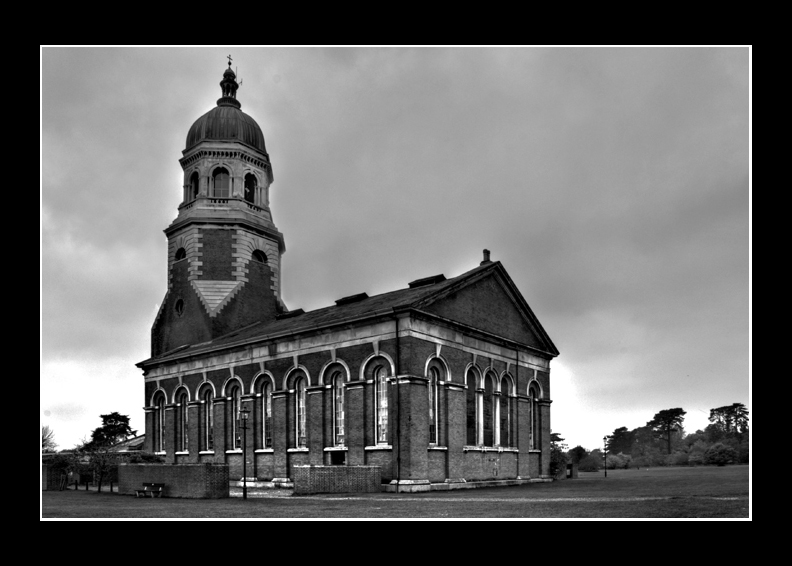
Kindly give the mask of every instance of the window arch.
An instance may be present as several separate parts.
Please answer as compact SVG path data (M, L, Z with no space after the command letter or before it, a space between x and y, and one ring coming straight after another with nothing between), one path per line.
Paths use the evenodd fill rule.
M375 437L377 444L389 444L389 438L388 405L387 370L384 365L379 365L374 368L373 375L375 403L376 435Z
M538 403L540 394L538 386L536 382L532 382L529 387L529 395L530 415L529 422L530 426L529 437L529 441L530 449L539 449L540 447L539 441L540 431L540 419Z
M336 371L332 377L333 420L333 442L335 446L345 446L345 403L344 396L345 392L344 385L344 374L340 371Z
M512 408L511 385L511 380L504 375L501 380L500 389L499 410L500 408L499 421L500 428L499 435L500 435L499 442L500 446L509 447L512 445Z
M175 261L178 261L186 258L186 251L184 247L181 247L176 251L175 256Z
M428 376L429 381L427 385L428 391L429 419L429 444L438 444L439 432L439 413L438 384L443 378L443 373L439 362L431 361L428 370Z
M302 376L297 378L295 389L295 446L298 448L303 448L307 446L306 427L306 379Z
M252 204L256 204L256 199L257 181L255 175L249 173L245 175L244 182L244 200Z
M213 441L214 433L213 411L214 395L211 385L205 384L200 391L200 399L201 403L199 420L200 432L200 450L210 451L214 449Z
M239 425L239 412L241 405L241 387L239 383L235 381L228 386L227 393L228 406L227 415L228 420L231 424L229 430L231 438L229 444L232 450L242 449Z
M153 400L154 412L154 421L153 448L154 452L165 452L165 437L164 433L165 425L165 407L166 401L164 393L162 391L158 391L155 395Z
M189 187L189 194L188 196L191 201L197 198L199 194L199 176L197 172L193 172L190 178Z
M177 436L176 451L185 452L189 449L189 437L188 433L189 429L188 403L189 397L186 389L180 388L176 395L175 401L176 403L176 422Z
M260 437L258 443L259 447L264 448L272 448L272 393L273 389L272 380L265 376L259 379L257 402L257 414L260 419Z
M261 250L257 249L252 252L252 259L256 261L261 262L266 264L267 262L267 257L265 253Z
M228 171L222 167L216 168L213 173L213 197L220 198L230 198L231 180Z
M483 442L484 446L494 446L495 442L495 428L496 414L494 393L495 387L494 376L489 372L485 378L484 383L483 400L483 416L482 420L483 428Z
M466 443L471 446L478 445L478 406L478 396L477 391L479 386L477 372L472 368L467 370L466 379L466 426L467 430Z

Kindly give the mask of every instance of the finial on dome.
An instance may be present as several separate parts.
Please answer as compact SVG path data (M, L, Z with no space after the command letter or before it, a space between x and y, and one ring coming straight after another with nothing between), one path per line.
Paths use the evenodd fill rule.
M220 82L222 97L217 102L217 106L232 106L237 108L241 108L241 104L236 99L236 93L239 86L236 80L236 75L231 68L232 59L230 55L227 55L229 67L224 72L222 81Z

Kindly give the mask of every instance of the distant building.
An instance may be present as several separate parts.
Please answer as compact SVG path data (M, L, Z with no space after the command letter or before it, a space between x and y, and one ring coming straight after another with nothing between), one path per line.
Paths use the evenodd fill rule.
M273 171L260 126L242 110L236 96L238 85L229 64L221 80L222 95L215 108L199 118L189 130L181 163L184 173L183 201L175 221L164 231L168 239L168 289L152 328L152 357L138 364L145 374L146 451L162 454L169 463L226 462L234 479L242 476L242 439L239 409L251 410L247 438L247 475L262 480L289 481L296 465L379 465L384 480L405 490L428 490L431 483L517 478L549 478L550 433L550 360L559 353L500 262L492 262L486 249L481 264L456 277L433 276L410 282L406 288L371 297L363 293L341 298L334 305L314 311L288 310L281 299L281 257L285 251L284 236L276 229L268 203Z

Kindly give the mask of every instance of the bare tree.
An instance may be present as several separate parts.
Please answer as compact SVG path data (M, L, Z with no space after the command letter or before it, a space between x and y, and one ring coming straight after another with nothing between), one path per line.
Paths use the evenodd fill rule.
M42 453L55 452L57 445L54 441L54 433L48 424L41 427Z

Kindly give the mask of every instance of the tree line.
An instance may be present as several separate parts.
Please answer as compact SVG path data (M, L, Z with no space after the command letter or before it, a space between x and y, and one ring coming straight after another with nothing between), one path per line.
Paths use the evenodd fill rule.
M606 436L603 448L596 448L590 451L579 445L569 450L558 433L551 434L551 466L560 472L568 462L577 463L579 471L597 471L607 465L607 469L637 468L676 465L721 465L749 462L749 444L750 440L748 411L743 403L734 403L729 405L710 409L709 426L688 435L684 429L684 419L686 412L681 407L661 410L643 426L631 430L626 427L617 428L611 434Z

